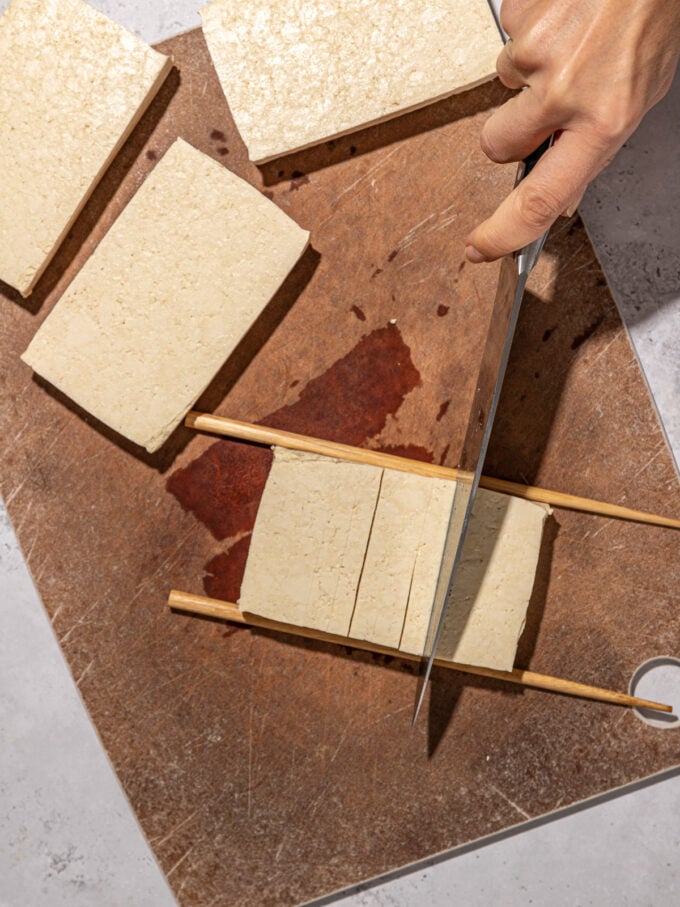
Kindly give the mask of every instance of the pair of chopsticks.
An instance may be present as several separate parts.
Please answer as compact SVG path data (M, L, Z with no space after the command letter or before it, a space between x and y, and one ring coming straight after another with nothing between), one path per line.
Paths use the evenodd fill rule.
M468 475L458 470L378 452L197 412L189 412L184 423L191 428L237 439L267 445L272 445L416 474L453 480L468 479ZM241 612L237 605L174 590L170 593L168 604L173 609L221 619L234 623L288 633L315 640L375 652L404 660L421 661L419 656L375 644L274 621ZM672 706L568 680L519 669L507 672L435 659L436 665L476 675L526 686L618 705L671 713ZM569 509L670 528L680 529L680 520L673 519L586 498L482 476L481 487L529 500Z

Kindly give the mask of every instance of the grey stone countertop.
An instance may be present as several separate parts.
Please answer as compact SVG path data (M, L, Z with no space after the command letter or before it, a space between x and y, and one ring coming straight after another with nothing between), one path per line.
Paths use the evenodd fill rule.
M91 724L38 597L4 509L0 503L0 825L0 907L53 907L95 904L99 907L168 907L176 901L141 832ZM336 896L333 900L349 907L405 907L425 903L435 907L461 902L470 907L489 905L651 905L674 903L680 886L680 777L671 773L461 849ZM665 100L652 111L606 171L589 190L580 210L645 374L677 465L680 460L680 87L679 77ZM194 0L97 0L92 4L152 43L200 24ZM663 689L646 691L662 699Z

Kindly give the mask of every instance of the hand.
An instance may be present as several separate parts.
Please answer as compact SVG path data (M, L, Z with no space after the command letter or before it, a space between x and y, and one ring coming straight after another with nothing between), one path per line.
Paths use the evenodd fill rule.
M482 150L496 163L522 160L553 132L558 136L554 145L489 219L480 224L466 239L466 254L471 262L492 261L540 237L562 213L573 213L590 181L612 160L615 154L637 126L644 114L665 95L671 85L680 53L680 0L504 0L500 20L510 39L497 60L498 77L509 89L525 88L496 111L485 124L481 137Z

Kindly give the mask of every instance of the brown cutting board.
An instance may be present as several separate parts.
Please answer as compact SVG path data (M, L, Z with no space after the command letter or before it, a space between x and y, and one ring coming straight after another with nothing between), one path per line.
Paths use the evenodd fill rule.
M24 303L6 288L0 300L0 487L57 635L101 737L146 833L182 905L292 905L680 763L680 736L646 727L629 711L442 671L435 672L424 720L410 729L417 680L411 667L396 661L167 612L164 604L170 587L234 597L267 463L267 451L178 430L161 454L144 457L34 378L17 358L88 254L175 136L182 136L249 180L312 232L312 247L200 403L222 414L455 465L495 288L497 266L467 267L461 240L510 188L512 171L488 163L477 146L481 123L506 95L497 82L259 170L247 162L198 30L160 45L175 56L177 68L97 191L34 296ZM680 513L680 489L640 371L580 221L572 219L556 226L525 302L490 454L489 473L668 514ZM680 649L678 533L556 510L546 532L539 572L518 660L520 666L621 690L641 660Z

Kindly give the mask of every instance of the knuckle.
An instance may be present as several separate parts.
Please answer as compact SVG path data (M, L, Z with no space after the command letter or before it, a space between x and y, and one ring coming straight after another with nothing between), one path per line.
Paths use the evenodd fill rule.
M559 199L553 192L545 187L532 186L528 184L519 187L517 198L517 202L519 214L523 222L531 228L543 228L553 223L564 209L564 201Z

